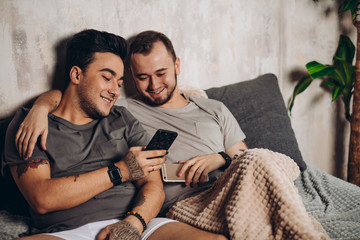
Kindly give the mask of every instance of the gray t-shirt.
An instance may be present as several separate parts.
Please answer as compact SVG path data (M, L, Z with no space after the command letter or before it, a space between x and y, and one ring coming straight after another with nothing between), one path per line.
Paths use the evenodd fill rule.
M49 161L51 169L51 178L69 176L85 173L108 166L112 162L116 162L123 158L131 146L145 146L149 140L148 135L137 120L124 107L114 106L111 110L109 117L96 120L84 125L76 125L66 120L49 113L49 131L47 139L47 151L43 151L37 144L31 157L27 161L34 159L44 159ZM30 209L30 213L33 221L34 232L54 232L77 227L90 222L121 217L125 213L131 209L131 205L136 195L136 186L131 182L126 182L120 185L115 186L80 205L76 207L60 211L53 212L42 215L35 212ZM5 152L5 157L2 165L3 167L16 165L25 162L19 156L18 152L15 147L15 135L19 125L23 120L28 112L24 109L19 109L9 126L6 137Z
M178 132L178 137L170 148L166 159L166 163L176 163L181 160L186 161L196 156L221 152L246 138L237 121L225 105L221 102L212 99L198 98L194 98L184 95L189 102L187 106L180 108L170 109L150 106L143 102L135 99L119 99L117 104L125 106L141 123L151 136L155 133L157 129L166 129ZM164 212L176 202L189 196L194 195L208 188L221 172L218 170L209 174L210 182L202 186L190 187L180 183L164 183L164 187L166 195L165 203L163 209Z

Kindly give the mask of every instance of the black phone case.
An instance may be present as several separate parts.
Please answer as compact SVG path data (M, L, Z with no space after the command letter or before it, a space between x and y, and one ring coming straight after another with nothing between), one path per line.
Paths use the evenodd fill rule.
M157 131L152 138L149 143L146 147L145 150L168 150L174 141L178 134L176 134L178 133L173 131L162 129L158 129Z

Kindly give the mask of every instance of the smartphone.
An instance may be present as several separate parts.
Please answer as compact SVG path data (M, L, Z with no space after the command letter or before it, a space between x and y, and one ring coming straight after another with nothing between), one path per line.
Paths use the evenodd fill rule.
M146 147L145 150L168 150L178 135L177 132L172 131L163 129L158 129Z
M162 166L161 170L162 178L164 182L185 182L185 178L187 175L190 169L189 167L185 173L182 177L179 177L178 174L180 171L183 165L184 164L168 164L164 163ZM207 179L204 181L209 181L209 177L207 175Z

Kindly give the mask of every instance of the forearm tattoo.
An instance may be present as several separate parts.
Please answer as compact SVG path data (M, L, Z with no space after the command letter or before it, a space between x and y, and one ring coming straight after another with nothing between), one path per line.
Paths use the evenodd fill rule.
M19 178L30 168L38 168L39 165L47 165L48 163L48 161L43 159L33 159L35 160L30 160L30 161L23 164L21 164L17 165L17 170L18 178Z
M239 156L240 155L236 154L233 156L233 160L239 157ZM246 149L239 149L239 152L240 150L243 154L244 153Z
M135 155L131 152L128 152L124 160L127 166L129 172L129 176L131 180L138 180L144 177L145 176L143 171L136 159Z
M55 101L53 108L54 111L57 107L58 107L59 103L58 101Z
M140 240L140 234L138 230L128 222L124 220L114 224L111 228L110 231L112 235L112 239L117 240Z
M73 177L74 177L74 182L76 182L78 177L79 177L79 174L77 174L73 176L66 176L66 178Z
M138 207L144 204L145 202L145 197L143 193L141 192L139 192L135 200L134 206L135 207L133 208Z

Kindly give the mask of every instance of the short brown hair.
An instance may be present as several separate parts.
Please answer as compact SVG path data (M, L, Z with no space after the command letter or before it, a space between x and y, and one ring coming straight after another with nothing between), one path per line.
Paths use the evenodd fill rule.
M171 55L173 59L174 63L176 60L176 55L172 43L168 37L162 33L150 30L149 31L145 31L138 34L132 41L130 45L129 56L130 58L132 54L139 53L146 55L150 53L153 47L153 43L160 41L164 44L166 48Z

